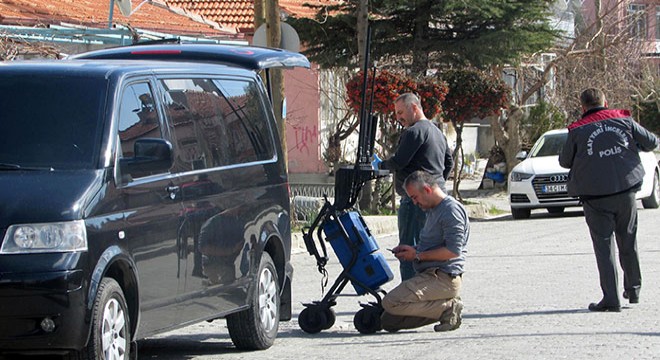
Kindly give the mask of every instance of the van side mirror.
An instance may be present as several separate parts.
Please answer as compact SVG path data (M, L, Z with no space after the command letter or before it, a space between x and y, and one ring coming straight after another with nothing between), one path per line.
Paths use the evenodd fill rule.
M162 139L152 138L143 138L137 140L134 144L134 156L130 158L124 158L120 159L119 163L122 174L129 174L133 177L138 177L167 171L173 166L172 146L170 142Z
M527 151L522 151L518 153L517 153L515 157L519 160L524 160L527 156L528 155Z

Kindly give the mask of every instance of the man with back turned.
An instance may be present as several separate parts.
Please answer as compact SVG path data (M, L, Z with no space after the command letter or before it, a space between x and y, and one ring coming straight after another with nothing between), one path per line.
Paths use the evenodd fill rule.
M657 137L631 119L629 110L608 109L604 94L600 89L590 88L581 92L580 101L584 112L581 118L568 126L569 133L559 158L560 166L570 169L567 186L569 195L578 196L583 204L585 219L589 229L595 254L603 297L599 302L588 305L589 311L606 312L621 312L621 304L618 294L618 278L613 240L616 239L619 255L619 259L623 272L624 297L631 303L638 303L641 286L641 274L636 242L637 222L637 211L635 194L641 187L644 171L638 151L650 151L656 148L658 144Z

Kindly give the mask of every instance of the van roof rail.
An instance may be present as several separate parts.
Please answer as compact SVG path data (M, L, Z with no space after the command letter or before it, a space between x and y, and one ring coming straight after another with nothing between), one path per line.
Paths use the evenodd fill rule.
M251 46L215 44L179 44L166 44L134 45L104 49L69 56L67 59L114 59L137 60L180 61L190 61L222 64L240 67L257 71L274 68L286 68L299 67L310 68L309 60L302 54L279 49Z

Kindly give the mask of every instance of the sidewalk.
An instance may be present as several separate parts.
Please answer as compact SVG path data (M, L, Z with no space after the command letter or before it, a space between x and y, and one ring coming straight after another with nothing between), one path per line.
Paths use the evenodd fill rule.
M485 159L479 159L477 163L477 168L474 174L461 180L459 186L459 190L464 202L466 209L471 220L477 220L490 219L510 215L510 210L505 186L497 185L492 189L478 189L481 183L482 176L486 163ZM363 216L373 236L383 236L397 233L398 229L396 216ZM301 232L296 232L292 234L292 248L295 251L306 251L303 238ZM451 195L453 187L453 179L446 182L446 188Z
M507 196L506 187L506 183L500 184L495 184L493 188L489 189L479 189L487 161L484 159L478 159L475 173L462 179L459 185L459 191L469 215L470 219L487 219L494 218L510 214L510 208ZM446 188L450 194L456 197L452 192L454 184L453 180L448 180L446 184Z

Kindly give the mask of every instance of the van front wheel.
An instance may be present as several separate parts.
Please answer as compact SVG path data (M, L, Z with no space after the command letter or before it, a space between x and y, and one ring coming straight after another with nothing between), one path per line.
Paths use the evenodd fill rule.
M130 325L128 309L124 295L122 290L118 283L112 278L104 278L99 286L93 309L92 320L92 333L86 348L79 352L70 354L68 359L74 359L85 360L89 359L120 360L129 359L130 347Z
M277 273L272 258L265 252L262 257L256 278L257 282L249 301L249 309L227 316L227 324L230 336L234 344L238 349L253 350L263 350L272 346L276 338L279 326L280 298L280 289Z

